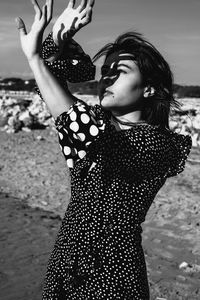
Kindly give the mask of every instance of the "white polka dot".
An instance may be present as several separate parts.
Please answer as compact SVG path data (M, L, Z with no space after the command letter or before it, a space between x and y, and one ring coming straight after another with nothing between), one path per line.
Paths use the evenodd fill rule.
M78 60L73 59L72 62L73 66L74 65L78 64Z
M97 136L99 132L98 128L94 125L93 124L90 128L90 134L93 136Z
M105 128L105 124L104 124L98 128L101 130L104 130Z
M73 135L73 138L77 140L78 138L77 134L75 132Z
M73 121L75 121L77 117L77 116L76 112L72 111L70 114L70 119Z
M85 112L87 110L82 106L78 106L78 110L82 112Z
M77 135L80 141L84 141L85 139L86 138L84 133L78 133Z
M61 140L63 139L63 134L60 132L58 133Z
M85 124L89 123L90 119L90 117L86 114L85 113L81 115L81 121Z
M74 163L73 159L67 159L67 164L69 168L73 168L74 167Z
M64 146L63 150L65 155L69 155L71 152L71 148L67 146Z
M78 152L78 156L82 159L86 154L87 153L83 150L82 150Z
M86 143L86 146L89 146L91 143L91 141L90 141Z
M70 129L75 132L77 132L79 130L79 126L77 122L76 123L75 121L70 124Z
M103 125L103 120L98 120L97 123L99 125Z

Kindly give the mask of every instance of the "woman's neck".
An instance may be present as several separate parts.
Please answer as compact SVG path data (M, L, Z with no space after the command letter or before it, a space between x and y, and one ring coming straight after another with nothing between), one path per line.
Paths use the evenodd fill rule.
M112 114L114 117L116 119L120 121L125 122L133 123L143 121L141 118L142 113L141 110L136 110L138 111L132 111L127 113L121 114L114 112L112 112Z
M128 113L122 114L117 114L112 112L112 114L111 123L115 126L117 130L129 129L130 128L136 123L144 122L145 121L141 119L141 111L137 110L139 111L133 111Z

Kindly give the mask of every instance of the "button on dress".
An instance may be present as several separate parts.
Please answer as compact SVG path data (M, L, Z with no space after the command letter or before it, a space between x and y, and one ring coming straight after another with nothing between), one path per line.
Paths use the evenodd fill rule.
M61 149L66 160L66 168L69 167L71 178L71 198L57 236L53 250L49 259L43 292L43 300L135 300L148 300L150 296L145 259L142 247L142 232L141 223L145 221L145 217L157 193L163 185L168 177L176 175L184 170L185 162L191 147L191 138L160 127L147 124L135 124L131 129L117 131L111 122L111 114L98 105L90 106L78 99L70 108L59 116L55 121Z

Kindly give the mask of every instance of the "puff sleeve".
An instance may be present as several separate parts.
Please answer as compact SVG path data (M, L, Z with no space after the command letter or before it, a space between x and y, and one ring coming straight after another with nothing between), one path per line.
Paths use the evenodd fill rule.
M61 52L58 46L53 42L52 31L44 41L42 45L41 56L45 61L46 64L52 73L59 81L64 88L67 88L67 81L74 83L89 81L94 79L95 75L96 69L91 60L89 55L85 54L81 46L72 39L67 42L63 48ZM58 57L53 61L51 62L47 60L54 55ZM36 85L35 91L42 97L39 90Z
M89 145L99 136L100 132L104 131L106 126L104 113L98 104L93 107L88 105L81 100L77 100L70 108L67 112L64 112L56 118L55 123L58 133L60 146L63 153L67 162L68 168L73 168L77 160L84 158L87 152Z

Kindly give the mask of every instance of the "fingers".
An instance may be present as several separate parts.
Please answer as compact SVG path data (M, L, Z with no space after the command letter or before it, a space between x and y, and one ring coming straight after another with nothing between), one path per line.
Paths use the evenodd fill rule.
M91 22L92 18L92 10L91 6L88 10L88 11L84 19L82 19L83 24L86 25Z
M77 8L78 12L81 12L86 8L87 4L87 0L82 0L80 4Z
M21 37L27 34L26 28L24 23L22 19L19 17L18 16L15 20L17 24L18 27L17 28L19 29L20 37Z
M45 10L43 5L43 10L41 10L41 9L37 1L38 0L31 0L32 3L34 7L35 13L36 13L35 18L39 20L40 20L42 16L43 18L44 12L47 8L46 20L47 18L47 23L49 23L52 18L53 10L53 0L46 0L46 8Z
M47 5L45 4L42 8L42 16L40 20L41 21L41 25L44 26L47 24Z
M81 18L81 22L77 25L78 29L77 27L78 30L86 25L91 22L92 18L92 9L91 7L87 10L87 14L85 15Z
M86 7L82 10L80 14L80 18L82 19L86 17L88 18L88 13L91 18L92 16L92 8L94 5L95 1L94 0L90 0L85 2L87 2L87 3Z
M86 0L82 0L80 4L77 8L77 9L79 12L80 13L84 11L86 12L89 8L94 6L95 0L88 0L90 1Z
M82 21L83 24L84 22L84 25L88 24L92 19L92 14L93 10L92 12L92 7L90 7L88 8L83 11L82 12L80 15L80 17Z
M39 19L41 18L41 14L42 14L40 7L38 4L37 0L31 0L32 3L36 14L35 17Z
M74 8L75 4L76 1L74 0L70 0L68 4L68 8Z
M60 45L61 44L62 38L63 37L62 33L65 27L63 23L62 22L59 30L57 34L57 38Z
M76 33L76 28L75 30L76 26L75 25L78 19L78 17L75 17L71 26L70 31L69 33L72 38L75 33ZM82 23L81 25L81 23L79 24L77 29L81 28Z
M88 5L88 6L93 7L95 3L95 0L89 0Z
M51 21L53 13L53 0L48 0L46 1L47 9L47 23L49 23Z

